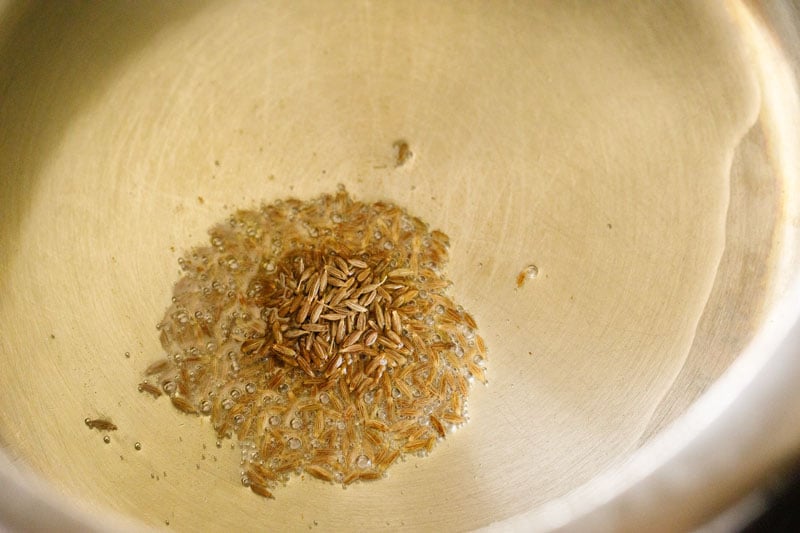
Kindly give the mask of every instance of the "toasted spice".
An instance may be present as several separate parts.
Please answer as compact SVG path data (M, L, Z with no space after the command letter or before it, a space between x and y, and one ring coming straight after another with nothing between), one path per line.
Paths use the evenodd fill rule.
M539 271L537 266L533 264L527 266L517 274L516 283L517 288L521 288L527 280L531 280L535 279L538 275Z
M118 429L116 425L110 420L101 418L95 419L85 418L84 423L91 429L96 429L102 431L113 431Z
M485 346L474 319L445 294L450 284L444 273L449 237L386 201L369 204L355 201L344 190L305 202L292 199L237 213L211 230L210 246L193 249L178 261L184 273L173 290L173 302L158 327L166 357L145 369L162 388L144 381L138 389L158 397L162 389L180 412L209 416L218 438L238 438L246 473L242 480L254 493L271 498L273 489L295 472L342 484L380 479L395 460L406 454L428 454L449 429L467 422L466 402L472 377L485 382Z

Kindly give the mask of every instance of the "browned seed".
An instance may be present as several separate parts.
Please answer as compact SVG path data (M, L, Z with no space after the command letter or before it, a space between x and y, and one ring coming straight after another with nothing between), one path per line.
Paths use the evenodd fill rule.
M438 394L440 398L444 398L448 395L448 390L452 391L454 389L449 388L449 384L446 378L447 374L446 371L441 378L437 390Z
M339 349L339 353L342 354L353 353L361 351L365 348L362 344L356 343Z
M461 317L459 312L455 309L451 307L446 307L445 310L444 317L450 321L456 323L460 321Z
M392 278L404 278L414 276L415 272L411 269L407 268L397 268L387 273L387 277Z
M150 394L154 397L157 398L162 394L161 390L157 387L147 382L140 382L137 389L141 392L145 392Z
M84 421L87 426L91 429L97 429L101 431L113 431L118 429L116 425L110 420L101 418L95 419L86 418Z
M326 264L323 268L320 274L319 279L320 283L318 292L321 294L325 293L327 288L328 274L328 267Z
M458 425L463 424L466 420L462 416L452 413L444 413L441 418L445 422L454 425Z
M283 343L283 338L280 326L280 324L276 321L272 323L271 328L274 342L279 344Z
M371 346L377 341L378 337L378 332L374 330L370 330L366 335L364 339L364 345L367 346Z
M345 319L340 319L338 323L336 332L335 339L337 343L341 344L347 332Z
M402 446L403 451L410 453L418 452L426 448L427 444L427 440L413 440L409 441Z
M335 448L318 448L314 450L314 454L313 459L317 462L329 463L337 458L338 452Z
M288 339L294 339L304 335L307 334L307 330L302 329L292 328L284 332L285 337Z
M327 360L327 355L326 350L323 344L323 341L315 337L314 343L312 348L313 348L314 353L320 362Z
M358 290L356 294L359 296L372 292L374 292L383 284L380 282L363 286Z
M297 357L297 352L293 349L287 346L280 344L273 344L272 349L279 354L289 357Z
M326 377L330 377L341 365L343 361L342 355L340 354L331 359L325 369L324 374Z
M302 370L311 377L316 376L309 362L305 358L301 357L297 357L295 360L300 368Z
M324 429L324 416L323 411L320 409L315 412L313 429L313 433L315 437L319 438L322 433Z
M311 359L310 354L313 345L315 334L314 332L310 332L310 334L305 337L304 346L303 344L304 351L306 355L306 358L309 362Z
M298 285L301 284L310 278L312 274L315 270L314 267L310 266L309 267L304 269L300 275L299 279L298 280ZM301 261L302 263L302 259L301 257Z
M357 317L355 325L355 329L364 330L366 329L367 321L367 314L365 313L359 313Z
M411 332L411 338L412 344L414 348L417 352L427 352L427 347L420 337L416 332Z
M302 412L314 411L319 409L319 405L315 401L311 399L305 399L298 402L295 406L296 410ZM317 378L312 378L305 381L311 381Z
M486 358L486 348L485 343L482 337L480 336L476 336L475 340L476 346L481 357L485 360Z
M185 413L190 414L197 414L196 408L186 399L180 396L171 396L170 398L173 405L179 410Z
M254 352L262 348L265 343L265 339L263 338L249 339L243 342L241 346L241 353L248 354Z
M337 257L334 257L334 261L338 267L345 275L349 276L350 273L348 264L347 263L344 259L339 256L335 256Z
M365 423L365 427L369 429L375 430L379 432L388 432L389 428L386 424L379 420L375 419L370 419Z
M444 233L438 230L434 230L431 232L431 236L434 241L446 247L450 246L449 245L449 237Z
M316 465L311 464L305 466L305 471L314 477L323 481L329 482L333 480L332 474L327 470L323 468Z
M328 449L333 449L336 445L338 435L336 429L332 428L324 432L319 438L320 442L326 443Z
M320 300L323 304L328 305L332 299L334 295L334 294L337 290L330 287L328 287L324 293L322 293Z
M293 357L278 353L277 355L280 360L284 363L290 366L296 367L298 366L297 361L296 362L297 356Z
M353 471L344 477L344 478L342 482L344 485L348 485L357 480L358 480L360 473L357 471Z
M268 498L274 499L273 494L269 491L267 487L261 484L250 482L250 489L256 494L263 497Z
M330 327L330 332L329 330L328 336L332 341L336 341L336 340L338 336L338 328L339 322L337 321L335 322L331 322L329 323Z
M385 359L376 356L371 359L364 370L365 374L369 375L373 375L381 366L385 366L386 362Z
M345 270L343 270L333 266L329 266L327 269L329 275L336 279L344 282L348 280L348 275ZM331 278L329 276L329 283Z
M457 344L460 346L464 349L468 349L468 341L467 341L465 336L459 330L455 333Z
M401 452L399 450L395 450L391 451L386 450L383 454L376 459L376 464L379 468L384 469L391 465L397 458Z
M408 408L404 408L398 409L398 415L404 418L408 418L416 416L418 414L418 410L412 407L406 407ZM426 429L422 427L423 431Z
M169 360L164 359L154 362L148 366L144 373L147 376L164 372L169 366Z
M409 440L425 440L424 436L429 432L429 428L423 426L421 427L417 427L413 429L407 433Z
M331 394L330 397L330 403L334 410L335 409L337 413L339 413L343 410L343 406L342 401L337 394Z
M383 301L385 301L387 305L391 304L393 299L392 297L383 286L381 286L376 289L377 292L380 296Z
M277 476L270 471L257 464L252 464L248 470L247 475L251 481L265 486L271 481L277 480Z
M472 315L467 312L462 313L462 317L467 324L469 328L473 330L477 329L477 324L472 316Z
M369 310L365 307L359 304L357 301L353 300L348 300L344 302L343 302L347 307L354 311L361 313L367 313L368 311Z
M390 339L396 346L395 347L399 348L403 346L404 342L398 334L392 330L387 330L385 333L386 337Z
M399 381L401 380L405 380L412 373L413 369L412 367L408 366L401 366L399 370L395 376L395 380Z
M469 389L469 383L466 377L460 374L455 378L456 385L461 397L466 397L468 393Z
M381 380L381 385L383 393L387 401L391 398L392 390L392 384L391 379L388 374L384 374Z
M349 405L351 397L347 382L343 379L338 380L339 394L343 401L349 403L347 408L349 411L352 407L352 405Z
M328 303L331 308L336 308L345 297L346 289L344 288L339 288L331 291L331 297Z
M364 377L360 382L355 389L355 393L359 398L364 392L373 388L376 380L372 377ZM363 417L366 418L366 412Z
M387 337L383 335L379 335L377 339L377 344L387 349L391 349L396 348L396 344Z
M445 350L445 356L452 367L456 368L460 367L461 363L460 359L458 357L453 350Z
M364 269L368 268L368 264L363 261L358 259L350 258L349 260L348 258L348 263L353 266L360 269Z
M397 310L393 309L390 314L391 316L392 330L398 335L402 335L402 326L400 316Z
M361 296L358 303L364 307L369 307L375 299L377 295L377 291L371 291Z
M346 285L345 281L342 280L335 276L334 272L331 272L329 277L328 280L328 284L335 287L345 287ZM331 269L334 270L336 269Z
M336 313L325 313L327 314L322 314L321 317L322 318L329 321L337 321L341 319L346 317L346 314Z
M380 330L385 329L386 323L384 313L382 308L380 304L375 303L374 307L375 317L378 326Z
M418 291L415 289L409 289L397 297L391 304L395 307L400 307L414 299L418 295Z
M267 388L271 390L276 390L279 385L283 382L284 374L283 372L279 370L273 375L267 385Z
M365 376L361 370L356 368L357 369L351 373L346 379L348 383L348 390L351 391L355 390L360 384L363 380Z
M440 420L435 416L430 416L430 423L440 437L445 437L446 433L446 429Z
M368 267L356 274L356 278L357 282L362 283L368 279L371 275L372 273L370 268Z
M378 449L383 446L383 439L381 434L377 432L368 430L364 432L364 436L368 442L370 442L374 447Z
M311 302L316 299L319 293L320 281L319 273L315 273L311 280L309 280L309 285L311 286L311 290L308 291L306 297L307 301Z
M369 471L363 472L358 472L358 479L364 481L372 481L380 479L384 476L379 472Z
M311 300L305 299L300 307L296 316L296 321L299 323L303 323L306 319L310 310Z
M277 467L273 470L278 474L283 474L295 470L299 466L295 459L295 462L290 458L286 458L286 462L284 464Z
M469 371L474 377L482 383L486 384L486 378L484 369L471 361L468 361L467 366Z
M427 390L426 376L430 374L430 372L415 372L412 376L413 383L419 391L423 391Z
M292 314L299 310L301 306L305 300L304 296L301 294L297 294L291 301L290 305L288 309L289 314Z
M310 321L313 323L317 323L324 309L324 305L320 302L316 302L312 308L310 316Z
M358 341L364 332L363 328L351 332L346 336L342 342L342 347L346 347L352 345Z
M327 325L321 324L308 324L308 323L301 326L302 330L309 332L326 332L330 329Z
M452 372L446 372L445 374L445 378L451 391L456 392L454 391L458 391L458 387L456 383L456 379ZM456 395L455 394L451 396L454 397L458 395Z
M344 450L350 449L350 446L351 442L349 436L347 431L340 433L340 439L339 437L340 445L341 449Z

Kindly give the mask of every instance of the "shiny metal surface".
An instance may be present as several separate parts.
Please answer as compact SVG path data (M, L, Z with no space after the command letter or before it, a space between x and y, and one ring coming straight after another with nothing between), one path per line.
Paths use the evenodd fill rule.
M124 520L181 530L342 528L425 529L675 526L698 525L782 466L800 445L790 409L766 409L766 405L800 406L787 381L799 367L791 345L781 347L797 317L799 299L790 300L798 270L797 86L794 74L797 13L736 2L614 3L593 6L583 2L508 3L256 3L214 1L188 4L0 3L0 352L6 364L0 374L0 477L18 489L0 500L0 521L13 527L36 519L81 527L124 526ZM205 240L205 230L233 209L289 196L305 198L335 189L339 182L359 199L396 201L450 235L455 296L475 315L490 350L489 386L473 392L470 424L447 439L429 458L401 462L380 483L341 488L298 478L265 503L238 484L238 449L216 448L211 428L135 391L142 370L161 353L154 325L168 304L180 252ZM119 427L108 446L82 419L109 415ZM415 158L395 168L392 142L407 139ZM517 289L515 275L531 262L539 267L538 278ZM771 446L755 446L753 437L764 430L775 436ZM716 455L724 442L732 453Z

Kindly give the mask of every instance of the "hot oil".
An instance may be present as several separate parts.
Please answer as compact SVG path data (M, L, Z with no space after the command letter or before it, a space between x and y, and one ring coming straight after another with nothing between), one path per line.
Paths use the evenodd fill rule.
M258 210L240 210L209 230L211 245L196 246L177 261L184 273L174 286L171 305L157 327L165 357L147 366L139 391L152 394L156 383L183 414L208 416L218 438L237 438L242 449L242 484L266 498L294 472L302 472L323 481L348 484L381 479L393 463L409 454L426 455L449 430L466 423L469 382L476 378L485 383L486 350L473 318L445 294L452 283L445 276L449 238L401 208L386 202L367 204L352 199L342 187L337 193L305 201L290 199L262 205Z
M3 183L1 341L8 363L0 377L1 434L7 450L70 494L154 524L178 529L333 528L465 528L489 523L554 498L628 456L680 369L704 306L723 250L730 162L738 142L755 120L759 99L735 25L723 5L559 2L500 6L415 2L353 6L294 3L290 6L212 2L189 12L144 24L154 6L56 8L20 20L19 35L59 35L31 46L7 44L0 116L15 134L0 138L0 171L17 179ZM475 390L470 401L470 422L427 458L396 464L388 478L343 489L311 479L289 484L273 502L252 495L229 465L240 461L240 451L216 440L207 424L137 390L141 370L162 352L154 326L176 277L176 259L229 211L292 196L308 199L333 190L338 182L363 201L390 200L449 234L454 298L474 314L492 356L488 388ZM82 420L107 416L119 427L108 444ZM86 35L108 45L111 55L93 54ZM55 110L43 107L47 94L60 94L65 105ZM517 275L530 264L538 273L517 288ZM398 138L411 155L398 164ZM34 62L55 57L28 75Z

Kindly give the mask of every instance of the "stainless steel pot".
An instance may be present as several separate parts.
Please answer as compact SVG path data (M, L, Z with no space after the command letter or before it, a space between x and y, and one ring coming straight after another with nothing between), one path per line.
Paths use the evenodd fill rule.
M800 446L798 233L800 219L798 177L798 11L789 3L730 2L496 3L360 2L0 3L0 353L0 480L0 524L6 527L237 529L491 529L670 530L698 527L792 464ZM453 293L475 315L490 350L489 387L475 387L470 403L471 423L442 442L430 457L410 459L392 468L387 479L346 489L298 478L267 503L239 485L238 452L226 440L220 449L206 420L189 418L135 390L144 367L162 354L154 326L167 307L180 253L208 239L204 231L237 207L333 191L340 182L358 199L395 201L451 236ZM103 415L119 425L109 444L83 424L84 418ZM393 143L407 141L414 158L398 166ZM517 288L516 274L533 263L540 275Z

